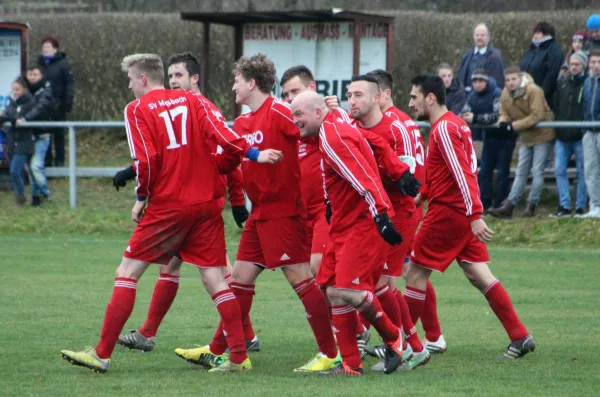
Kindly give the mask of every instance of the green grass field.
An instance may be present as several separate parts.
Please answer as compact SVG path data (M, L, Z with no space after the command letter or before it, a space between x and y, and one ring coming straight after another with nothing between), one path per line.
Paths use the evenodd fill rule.
M217 313L207 294L203 291L196 268L184 267L178 297L159 331L157 348L151 353L136 352L117 346L110 371L103 376L71 365L59 358L60 349L79 349L97 342L104 312L112 291L113 275L132 228L128 216L133 199L131 191L115 193L106 181L80 181L79 210L67 210L66 181L52 181L53 200L40 209L14 207L10 193L0 193L0 215L4 223L0 235L0 396L186 396L209 395L258 396L383 396L399 394L414 396L598 396L599 373L600 295L600 252L597 248L599 223L543 219L491 222L498 239L491 249L493 271L510 292L519 314L535 337L539 350L520 361L498 360L509 340L481 294L470 286L455 264L445 275L435 274L432 282L437 286L440 320L450 349L443 355L434 357L428 366L407 373L388 375L368 373L364 377L331 379L318 376L299 376L291 372L317 352L301 303L280 272L265 272L259 281L252 318L264 350L251 356L255 370L246 374L213 375L180 359L172 351L177 347L208 343L216 325ZM125 329L136 328L144 319L158 270L152 267L139 283L136 307ZM226 211L229 249L235 252L240 234ZM364 367L368 369L376 362L369 358Z

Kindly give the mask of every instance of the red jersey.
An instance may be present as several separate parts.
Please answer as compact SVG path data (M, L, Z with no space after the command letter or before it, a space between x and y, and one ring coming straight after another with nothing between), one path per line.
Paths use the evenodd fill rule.
M248 145L261 150L270 148L283 151L283 162L276 164L259 164L243 158L242 167L245 190L252 204L252 215L257 219L272 219L295 216L303 213L300 190L300 169L298 155L298 147L299 131L294 123L289 105L273 97L268 97L258 110L239 116L234 123L234 130L247 141Z
M368 131L377 135L384 139L388 145L392 148L396 156L404 156L415 157L414 144L414 140L403 124L390 118L384 114L381 120L375 125L369 128L361 127L357 121L353 124L361 130ZM387 193L395 208L399 208L400 206L414 210L415 206L415 199L409 196L402 195L398 190L396 182L390 178L389 174L380 168L379 170L382 181Z
M473 147L471 131L467 124L459 117L448 111L432 125L429 141L426 164L427 174L427 185L423 193L428 198L430 205L442 204L455 209L470 219L478 219L483 211L477 179L477 161L475 152Z
M379 176L377 163L367 142L358 129L347 123L338 122L335 115L330 113L325 119L321 127L319 137L319 147L322 154L326 188L332 211L331 228L330 233L342 233L352 228L356 221L370 214L373 218L386 212L391 218L394 214L390 200L386 193Z
M326 195L324 191L322 170L321 165L321 154L319 148L318 138L310 137L306 138L302 138L298 146L298 155L300 164L301 182L301 189L302 199L307 212L307 220L311 220L325 209L324 203ZM349 123L353 120L343 109L339 108L331 114L336 117L338 122L345 122Z
M394 106L391 106L386 112L385 114L395 120L401 122L412 136L414 145L416 165L415 177L424 185L426 181L425 160L426 159L425 144L420 132L419 128L412 118L407 114Z
M212 154L211 141L217 141L227 152L240 156L245 155L249 148L245 140L228 128L224 118L216 106L203 96L189 91L157 89L128 104L124 113L127 136L132 158L135 162L137 175L136 193L140 199L148 198L149 203L170 207L175 207L218 199L224 195L224 187Z

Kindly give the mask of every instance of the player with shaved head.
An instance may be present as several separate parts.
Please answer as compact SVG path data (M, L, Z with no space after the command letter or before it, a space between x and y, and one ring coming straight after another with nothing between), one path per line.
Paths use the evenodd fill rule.
M328 298L332 305L332 319L343 361L326 374L360 376L363 372L355 330L357 326L356 310L362 313L375 327L386 343L385 372L390 374L402 364L402 338L399 328L393 324L383 311L378 299L372 292L381 275L389 244L394 245L402 242L402 238L389 218L394 215L392 206L379 176L377 163L367 141L358 130L348 123L339 122L333 114L327 111L324 100L314 92L307 91L300 94L292 101L292 114L302 137L318 137L326 188L332 211L329 238L322 265L317 276L317 283L326 289Z

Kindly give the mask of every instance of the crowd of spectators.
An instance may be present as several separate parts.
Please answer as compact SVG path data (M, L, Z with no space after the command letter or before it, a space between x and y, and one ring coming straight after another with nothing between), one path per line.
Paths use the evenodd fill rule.
M600 13L589 17L586 28L575 32L565 56L556 38L556 28L544 20L535 24L531 42L525 50L519 65L505 68L501 52L493 46L490 29L483 22L475 27L473 36L474 44L463 54L455 75L449 63L441 63L437 69L446 86L448 108L472 125L474 145L480 162L479 179L482 201L487 214L510 219L527 186L530 176L532 180L523 217L534 217L541 197L550 155L554 148L554 167L559 203L551 217L569 216L574 212L577 217L600 218L600 128L533 128L541 121L600 121ZM568 168L573 161L576 170L575 207L571 202ZM518 146L518 157L514 181L510 186L510 170L514 151Z

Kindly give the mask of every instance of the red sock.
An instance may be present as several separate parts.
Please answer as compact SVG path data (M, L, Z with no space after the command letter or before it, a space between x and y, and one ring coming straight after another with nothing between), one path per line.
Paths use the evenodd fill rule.
M437 302L435 290L430 281L428 279L426 289L426 294L424 308L420 318L425 334L427 340L433 342L437 341L442 334L437 313Z
M412 322L415 324L417 323L423 311L425 300L425 291L415 288L411 287L407 285L405 290L404 297L409 309Z
M378 299L384 311L392 322L396 327L401 328L402 326L402 322L401 311L397 300L392 292L387 285L375 290L375 295Z
M96 348L97 355L102 359L110 358L118 339L119 335L123 328L133 309L135 301L137 284L137 280L129 278L116 277L112 296L110 301L107 306L99 342Z
M232 363L241 364L247 357L243 334L240 308L235 296L230 289L217 292L212 298L221 317L221 321L223 324L223 333L225 336L230 353L229 359Z
M418 353L422 351L423 347L422 343L419 339L417 331L412 321L409 309L407 304L400 290L395 289L394 294L396 298L400 308L402 317L402 327L404 331L407 342L412 347L413 351Z
M488 301L490 306L504 327L511 341L520 340L529 334L526 328L521 322L515 310L509 295L505 289L499 281L495 280L484 289L483 293Z
M248 315L244 320L242 324L244 333L244 339L247 341L253 341L256 336L252 326L251 317Z
M254 332L250 316L248 316L243 320L243 324L244 336L245 341L253 341L256 336L255 332ZM231 280L232 277L230 273L224 277L228 285L230 285L232 281Z
M356 333L357 335L362 334L365 330L365 328L369 330L370 324L365 318L364 320L360 314L361 313L356 312L357 321L356 322ZM368 325L369 326L365 326L363 322L363 321L367 323Z
M355 309L349 306L332 306L333 325L336 330L336 337L342 358L345 364L351 367L356 368L361 366L361 361L357 341L357 334L351 330L356 329L356 323L358 319Z
M233 293L237 299L241 314L242 323L248 317L252 304L253 297L255 294L255 286L236 283L231 283L231 286ZM223 322L221 321L217 329L209 346L212 353L218 355L223 354L227 348L227 341L223 332Z
M179 286L180 276L177 276L165 273L161 273L155 286L149 309L147 318L143 325L138 330L139 333L146 337L152 337L156 336L157 331L162 321L172 304L176 296Z
M324 295L315 283L314 277L303 281L297 284L293 287L298 296L301 300L306 310L308 321L312 329L319 348L319 351L324 354L329 358L334 358L338 355L336 343L329 319L328 305Z
M359 312L363 313L377 331L382 338L384 343L388 344L396 341L400 337L399 328L392 323L389 318L383 310L379 301L370 291L367 291L367 295L357 308Z

